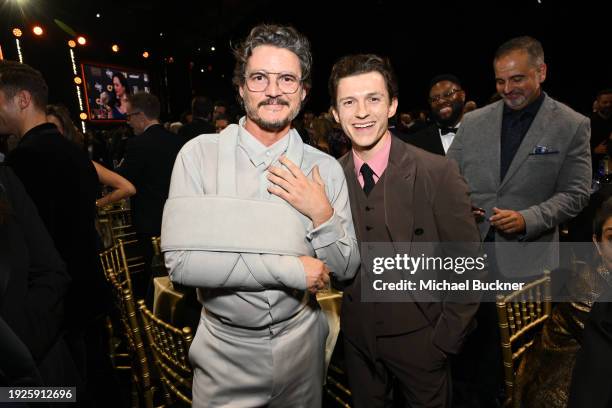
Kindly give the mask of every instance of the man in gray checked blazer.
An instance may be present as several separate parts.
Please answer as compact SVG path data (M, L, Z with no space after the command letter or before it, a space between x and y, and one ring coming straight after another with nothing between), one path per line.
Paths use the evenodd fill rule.
M489 256L489 278L529 281L546 269L552 270L558 265L559 249L559 225L577 215L589 202L591 167L589 144L590 136L590 120L545 94L540 87L546 76L546 67L542 45L531 37L520 37L507 41L497 50L494 60L496 88L503 99L465 115L460 128L447 154L449 158L456 160L469 188L474 213ZM465 353L459 356L453 378L456 390L462 389L462 382L469 385L465 400L454 402L463 406L497 406L501 384L501 360L495 303L482 303L476 317L479 327L466 342Z
M535 276L543 267L554 268L556 264L554 260L558 252L558 225L577 215L588 203L591 182L589 145L590 133L589 119L545 94L540 87L547 74L541 43L531 37L520 37L503 44L498 50L494 60L496 87L503 99L479 109L465 116L460 129L448 152L448 157L456 160L468 184L475 213L483 241L495 242L499 273L507 277ZM511 248L498 243L520 242ZM517 258L517 251L523 255Z

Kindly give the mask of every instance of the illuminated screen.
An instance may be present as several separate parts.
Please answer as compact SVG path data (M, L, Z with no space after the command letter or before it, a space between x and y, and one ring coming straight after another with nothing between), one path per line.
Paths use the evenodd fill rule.
M109 121L126 120L125 112L126 102L128 96L137 92L151 92L150 76L147 72L134 69L96 64L85 63L81 65L83 78L85 89L88 114L90 120L97 121Z

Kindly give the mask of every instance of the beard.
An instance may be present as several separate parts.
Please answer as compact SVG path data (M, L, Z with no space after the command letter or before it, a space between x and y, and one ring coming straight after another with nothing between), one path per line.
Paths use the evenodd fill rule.
M260 127L262 130L273 132L279 131L287 127L297 116L300 110L300 104L292 108L289 102L280 98L269 98L260 102L255 107L246 97L244 100L244 105L247 117ZM258 109L262 106L269 105L276 104L287 106L290 110L288 114L285 118L282 118L272 121L267 120L259 116Z
M435 122L442 127L447 127L454 126L457 122L461 116L463 112L464 103L460 101L454 101L450 103L452 111L448 117L444 118L440 117L439 110L432 110L431 114Z
M602 109L599 109L599 112L601 116L607 119L609 119L612 115L612 108L606 108Z

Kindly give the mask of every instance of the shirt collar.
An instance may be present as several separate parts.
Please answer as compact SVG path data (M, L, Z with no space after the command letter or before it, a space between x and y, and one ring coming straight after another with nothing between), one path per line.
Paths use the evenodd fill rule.
M55 131L59 132L59 131L55 125L55 124L47 122L48 123L43 123L32 128L25 133L22 137L22 139L28 137L32 134L37 133L43 131L47 132L55 130Z
M268 166L275 160L288 150L290 136L290 132L289 132L279 140L270 146L266 146L249 133L244 126L244 117L240 122L240 128L238 144L245 152L254 166L258 166L264 163Z
M456 135L456 133L449 133L443 136L441 131L442 129L439 125L435 125L437 126L440 137L448 137ZM461 121L454 126L451 126L458 130L461 124Z
M161 125L160 123L153 123L145 127L145 130L144 128L143 133L147 131L150 128L154 126L158 125L162 126Z
M388 133L387 139L384 143L383 147L367 162L368 166L372 169L375 175L380 178L385 170L388 164L391 145L391 141L392 137L390 133ZM361 168L364 162L358 155L354 149L352 149L353 158L355 169L355 173L357 177L359 177Z

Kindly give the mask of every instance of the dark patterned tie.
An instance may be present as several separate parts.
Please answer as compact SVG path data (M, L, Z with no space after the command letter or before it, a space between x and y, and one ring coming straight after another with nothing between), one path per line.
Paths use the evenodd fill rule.
M360 173L362 174L364 180L364 184L363 189L366 195L370 195L369 194L374 187L375 184L373 176L374 174L373 170L366 164L368 163L364 163L361 167L360 169Z

